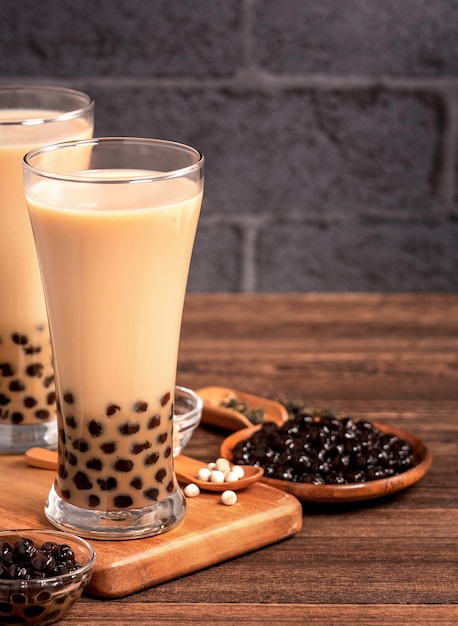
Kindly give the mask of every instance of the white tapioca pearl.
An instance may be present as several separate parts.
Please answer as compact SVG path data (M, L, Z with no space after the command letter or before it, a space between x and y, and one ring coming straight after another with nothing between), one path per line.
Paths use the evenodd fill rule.
M239 479L239 477L237 473L233 471L229 471L225 473L225 482L231 482L238 481Z
M185 486L184 490L183 490L186 497L190 498L198 496L200 494L200 490L198 486L197 485L193 483L189 483L189 484Z
M245 474L244 469L242 466L234 465L236 466L233 466L231 471L237 474L237 475L239 479L244 477Z
M200 468L197 474L198 479L206 482L209 481L212 470L206 467L202 467L204 468Z
M216 469L224 472L230 470L231 466L230 462L227 459L223 458L218 458L215 463L216 465Z
M209 480L214 483L223 483L224 481L224 472L217 470L213 470L211 473Z
M237 496L235 492L231 490L225 490L221 495L221 502L226 505L229 506L234 505L237 501Z

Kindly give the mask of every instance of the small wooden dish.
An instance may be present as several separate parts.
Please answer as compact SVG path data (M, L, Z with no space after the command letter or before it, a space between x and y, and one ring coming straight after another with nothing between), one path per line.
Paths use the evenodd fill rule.
M407 441L412 447L416 464L412 469L389 478L375 480L366 482L343 485L319 485L300 483L270 478L263 476L260 481L273 487L293 494L300 500L306 502L329 503L343 503L374 499L389 495L409 487L421 479L428 471L432 462L432 457L428 448L418 439L413 435L397 428L373 422L375 426L385 433L393 434ZM259 425L234 432L222 442L220 449L221 456L232 461L232 452L236 444L250 437L255 432L260 429Z
M264 420L274 422L279 425L283 424L289 417L286 407L276 401L250 394L237 390L225 387L215 386L211 386L196 390L197 395L201 397L203 404L202 423L208 424L228 430L235 431L253 426L249 419L241 413L234 409L226 408L221 406L222 402L230 395L234 395L241 403L245 403L249 409L261 409L265 412Z

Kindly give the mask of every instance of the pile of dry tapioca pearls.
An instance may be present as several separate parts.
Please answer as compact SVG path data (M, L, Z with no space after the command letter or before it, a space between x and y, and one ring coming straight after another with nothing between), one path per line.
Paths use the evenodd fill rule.
M215 462L211 462L199 469L197 473L196 478L201 481L223 484L229 482L235 482L244 477L244 467L237 465L232 465L226 458L218 458ZM234 505L237 501L237 496L235 492L231 490L226 490L221 493L221 502L226 505ZM199 486L194 483L189 483L183 490L186 497L190 498L198 496L200 492Z

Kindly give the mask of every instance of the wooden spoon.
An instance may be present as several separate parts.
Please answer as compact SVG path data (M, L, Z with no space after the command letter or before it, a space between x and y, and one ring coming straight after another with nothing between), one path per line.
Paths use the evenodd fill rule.
M262 468L251 466L244 466L244 476L236 481L230 481L222 483L213 483L197 479L197 473L201 468L206 466L206 463L183 455L179 455L174 459L175 473L180 483L188 484L193 483L203 490L221 492L227 490L240 490L261 479L263 472ZM56 470L58 456L56 451L35 447L26 451L25 458L28 465L44 469Z
M214 386L199 389L195 392L203 399L203 412L201 421L205 423L232 431L236 431L245 428L253 426L253 423L247 417L237 410L221 406L228 396L232 396L236 397L238 401L247 405L248 409L262 409L264 412L264 420L273 422L280 425L287 421L289 417L287 410L281 403L237 390L225 387Z

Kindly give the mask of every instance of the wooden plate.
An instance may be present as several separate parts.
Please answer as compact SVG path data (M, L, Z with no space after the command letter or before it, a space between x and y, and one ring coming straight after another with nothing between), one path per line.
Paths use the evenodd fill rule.
M407 488L421 479L430 468L432 461L431 453L425 445L413 435L397 428L373 422L375 426L385 433L393 434L407 441L412 447L416 464L412 469L392 477L365 482L343 485L319 485L300 483L270 478L263 476L261 481L271 486L295 495L299 500L307 502L334 503L339 503L359 501L373 499L385 496ZM220 455L232 461L232 451L237 443L249 438L252 434L261 428L259 425L234 432L222 442L220 449Z

